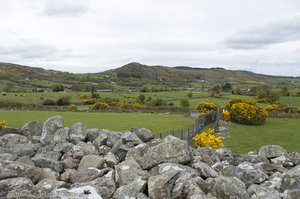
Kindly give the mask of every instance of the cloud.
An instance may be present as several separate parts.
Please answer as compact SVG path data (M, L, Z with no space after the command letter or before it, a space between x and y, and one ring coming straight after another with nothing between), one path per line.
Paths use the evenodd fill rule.
M5 57L5 58L9 57L12 58L16 60L21 59L19 60L28 59L32 60L37 59L49 59L47 60L59 59L63 57L68 57L69 52L68 51L70 50L59 50L53 46L48 44L36 41L21 39L14 43L12 43L8 45L0 45L0 52L1 56L0 57Z
M88 1L84 0L46 0L43 10L42 9L44 15L49 16L59 16L57 17L63 16L67 16L76 17L86 13L89 10Z
M254 49L266 47L274 44L292 41L300 40L300 17L298 16L292 18L263 25L259 26L253 27L251 29L239 31L232 35L225 37L224 43L228 47L234 49Z

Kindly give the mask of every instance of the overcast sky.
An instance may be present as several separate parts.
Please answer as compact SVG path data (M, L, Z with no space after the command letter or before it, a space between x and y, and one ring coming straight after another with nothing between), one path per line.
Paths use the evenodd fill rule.
M152 0L0 0L0 62L10 62L26 65L73 72L99 72L124 65L130 62L139 62L144 64L153 65L207 67L223 67L229 69L249 70L258 73L282 75L300 76L300 0Z

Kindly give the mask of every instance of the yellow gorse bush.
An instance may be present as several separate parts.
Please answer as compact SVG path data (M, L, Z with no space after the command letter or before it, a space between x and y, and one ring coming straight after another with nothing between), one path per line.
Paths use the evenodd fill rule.
M5 128L8 126L8 122L5 120L0 120L0 129Z
M78 110L78 108L75 104L71 104L67 106L67 109L70 110Z
M98 103L94 104L93 109L108 109L110 107L107 103L103 102L96 102Z
M205 147L206 146L210 146L214 149L217 149L222 147L223 146L222 142L222 138L220 137L215 136L215 132L214 129L211 129L209 128L206 133L205 131L199 134L197 134L193 137L194 145L195 143L195 148Z
M218 109L218 105L214 103L201 102L197 104L195 108L196 110L200 110L202 112L207 112L212 110L216 110Z
M275 111L279 108L279 105L275 104L270 104L272 105L268 105L266 108L266 110L270 112Z
M234 98L235 99L230 100L226 107L226 108L230 113L231 120L242 124L246 124L259 125L263 124L268 116L268 115L267 111L263 108L259 107L255 102L251 100Z
M222 119L225 121L230 121L231 117L230 116L230 112L227 110L225 110L222 114Z

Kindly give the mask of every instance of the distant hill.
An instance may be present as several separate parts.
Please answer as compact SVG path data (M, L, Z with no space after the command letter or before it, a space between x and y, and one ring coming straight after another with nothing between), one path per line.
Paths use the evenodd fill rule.
M119 68L114 69L99 73L73 74L75 73L64 72L20 65L8 63L0 63L0 84L6 84L9 82L20 89L24 87L29 88L33 87L34 88L41 87L48 88L57 83L61 83L70 87L75 84L97 84L102 88L107 88L107 86L102 87L100 86L114 82L118 85L138 87L142 86L147 83L163 85L178 86L183 86L195 82L207 82L216 83L231 82L243 84L264 84L267 82L286 81L290 81L294 79L300 80L299 78L285 77L271 76L253 73L253 72L238 70L229 70L222 68L194 68L185 66L169 67L157 65L153 66L149 66L134 62L125 65Z

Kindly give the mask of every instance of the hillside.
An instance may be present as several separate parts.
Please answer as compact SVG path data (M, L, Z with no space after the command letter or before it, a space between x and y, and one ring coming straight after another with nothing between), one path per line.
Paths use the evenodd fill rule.
M221 68L193 68L184 66L172 67L161 66L157 65L153 66L149 66L133 62L118 68L99 73L95 73L77 74L66 72L57 71L8 63L0 63L0 91L5 87L12 87L19 90L37 88L51 88L53 84L60 83L69 88L75 85L77 86L96 85L98 89L111 88L111 82L115 82L117 85L133 87L140 87L146 84L152 84L172 86L185 86L191 83L201 83L205 82L212 83L216 83L231 82L243 84L258 84L288 82L300 82L300 78L270 76L252 73L248 71L232 70L228 70Z

